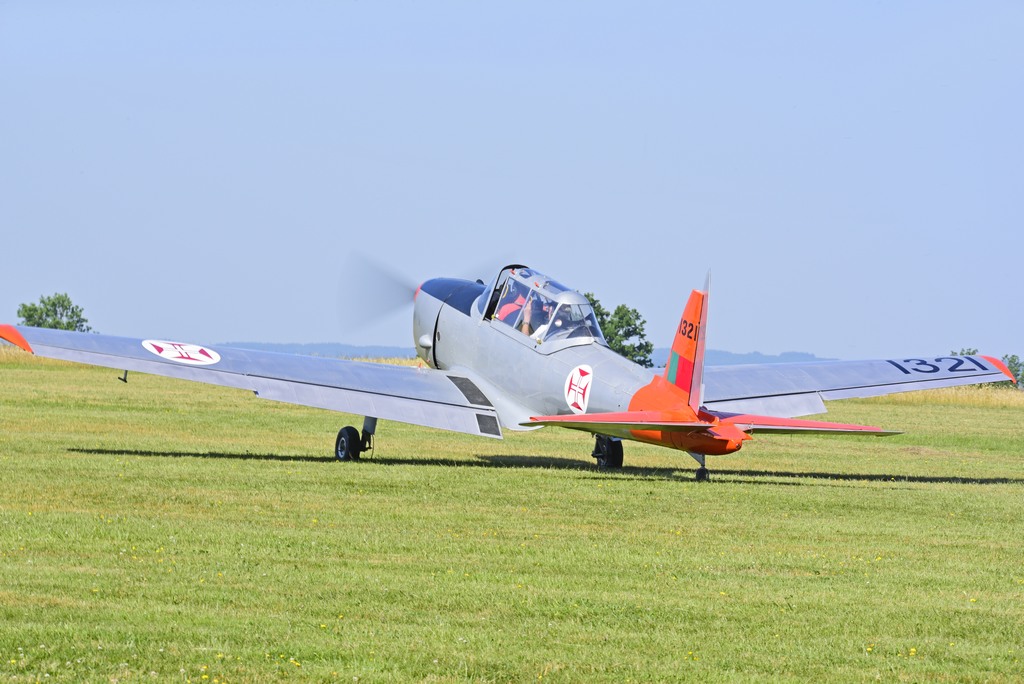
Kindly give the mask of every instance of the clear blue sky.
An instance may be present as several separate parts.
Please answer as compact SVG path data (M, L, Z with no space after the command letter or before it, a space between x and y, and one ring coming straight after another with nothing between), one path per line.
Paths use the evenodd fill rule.
M361 322L340 290L355 288L341 277L352 251L370 253L417 281L442 274L489 279L503 261L525 262L611 305L627 302L646 316L649 339L667 347L688 292L713 272L709 346L730 351L804 351L840 359L935 354L971 345L993 355L1024 354L1021 308L1024 213L1024 3L1018 2L465 2L0 2L0 275L0 322L15 322L17 304L66 290L101 333L192 341L339 342L412 346L410 311Z

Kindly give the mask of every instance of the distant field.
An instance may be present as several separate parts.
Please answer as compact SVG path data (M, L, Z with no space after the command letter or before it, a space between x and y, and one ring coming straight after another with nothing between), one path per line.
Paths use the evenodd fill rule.
M348 465L329 458L337 428L361 418L259 400L245 392L135 374L123 385L114 371L38 359L0 347L0 461L7 484L0 502L0 680L249 682L279 679L325 681L773 681L781 680L1021 681L1024 667L1024 393L981 388L832 403L828 419L906 431L896 437L758 437L737 455L710 459L712 483L693 482L694 461L684 454L628 443L622 472L595 471L586 435L547 429L494 441L381 422L373 457Z

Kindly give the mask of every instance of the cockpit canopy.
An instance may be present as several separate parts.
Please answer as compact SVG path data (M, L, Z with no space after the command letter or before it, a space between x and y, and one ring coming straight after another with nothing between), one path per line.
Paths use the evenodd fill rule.
M561 340L570 340L574 342L588 342L595 341L606 344L590 303L583 295L532 269L519 265L507 267L500 272L491 289L487 307L484 312L484 317L507 325L532 339L538 344ZM481 296L481 306L486 299Z

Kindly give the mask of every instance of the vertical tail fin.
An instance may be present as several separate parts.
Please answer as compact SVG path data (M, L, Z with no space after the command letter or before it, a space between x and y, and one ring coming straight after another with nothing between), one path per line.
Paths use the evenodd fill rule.
M708 298L710 286L710 273L708 273L703 291L693 290L686 305L674 338L663 378L687 394L689 407L697 414L703 398L703 377Z

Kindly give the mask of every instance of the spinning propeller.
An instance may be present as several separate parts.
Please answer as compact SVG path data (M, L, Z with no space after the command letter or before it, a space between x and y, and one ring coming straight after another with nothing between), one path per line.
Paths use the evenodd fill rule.
M356 252L350 252L342 267L339 283L339 311L347 321L353 318L361 323L374 323L391 315L412 304L419 283L414 281L406 274L401 273L367 255Z
M339 279L338 300L338 311L344 322L355 320L362 324L373 324L397 313L413 303L415 294L422 282L362 252L351 251L343 261ZM484 283L504 262L493 258L473 269L462 265L458 269L461 273L448 275L472 280L478 278L480 273L487 274ZM465 273L469 270L476 271L472 276Z

